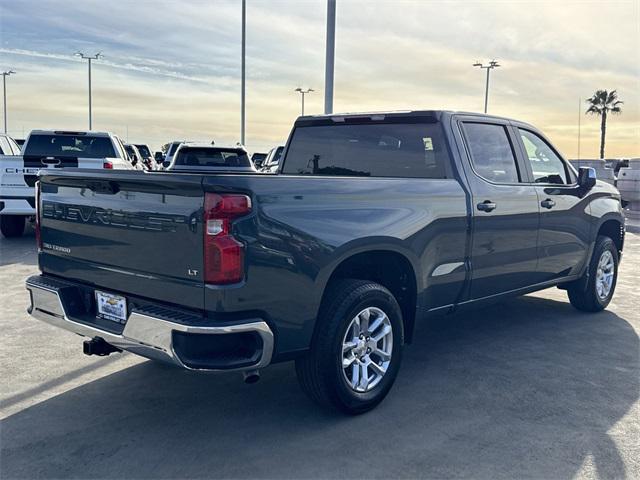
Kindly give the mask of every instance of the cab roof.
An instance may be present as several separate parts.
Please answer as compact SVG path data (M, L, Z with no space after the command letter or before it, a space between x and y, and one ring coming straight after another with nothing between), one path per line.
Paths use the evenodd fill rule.
M344 123L352 121L380 121L392 119L397 121L404 120L415 121L419 119L423 120L436 122L441 120L443 116L460 115L491 119L503 121L523 123L509 118L481 113L447 110L400 110L396 111L356 112L339 113L299 116L294 124L298 125Z

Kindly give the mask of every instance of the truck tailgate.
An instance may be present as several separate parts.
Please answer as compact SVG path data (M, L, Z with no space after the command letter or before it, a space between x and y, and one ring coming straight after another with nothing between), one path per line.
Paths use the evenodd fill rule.
M198 309L203 309L203 282L202 278L203 250L202 220L203 194L200 176L155 174L132 171L100 171L79 169L61 174L45 172L40 177L40 209L42 249L39 260L43 272L87 283L114 291Z

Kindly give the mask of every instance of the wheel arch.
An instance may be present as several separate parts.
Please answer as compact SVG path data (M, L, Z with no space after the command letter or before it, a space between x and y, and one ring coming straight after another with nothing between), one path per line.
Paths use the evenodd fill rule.
M610 215L601 219L595 232L594 243L597 238L600 235L606 236L612 239L618 251L618 254L621 255L624 245L624 238L625 234L624 225L624 220L616 215Z
M405 341L411 343L415 323L418 287L418 277L416 273L415 262L411 261L409 255L396 249L387 247L375 247L368 249L352 251L348 254L343 256L333 266L324 283L320 305L320 309L327 298L327 293L332 282L336 280L348 278L373 281L382 285L392 293L400 305L403 317Z

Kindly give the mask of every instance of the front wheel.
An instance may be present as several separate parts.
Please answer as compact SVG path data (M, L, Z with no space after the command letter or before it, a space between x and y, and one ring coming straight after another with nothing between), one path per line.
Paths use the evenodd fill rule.
M619 258L616 246L611 238L598 235L591 260L588 269L588 276L586 281L579 281L567 288L567 292L572 306L581 311L596 312L603 310L610 302L614 293L617 279Z
M0 230L3 236L7 238L13 238L22 236L24 232L25 226L25 221L26 217L17 215L4 215L0 217Z
M403 326L401 310L394 296L384 287L374 282L358 280L337 280L327 291L310 351L296 361L296 372L302 388L309 397L320 405L331 407L350 414L360 414L372 409L385 398L394 382L400 366L403 343Z

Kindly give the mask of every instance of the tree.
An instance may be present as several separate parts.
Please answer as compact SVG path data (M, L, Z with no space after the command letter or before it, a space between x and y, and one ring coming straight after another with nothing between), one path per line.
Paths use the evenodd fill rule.
M606 127L607 118L608 114L620 114L622 111L621 106L624 102L618 99L617 91L613 90L609 92L606 90L597 90L592 97L586 100L589 107L586 111L585 114L597 115L601 117L601 130L600 153L600 159L604 158Z

